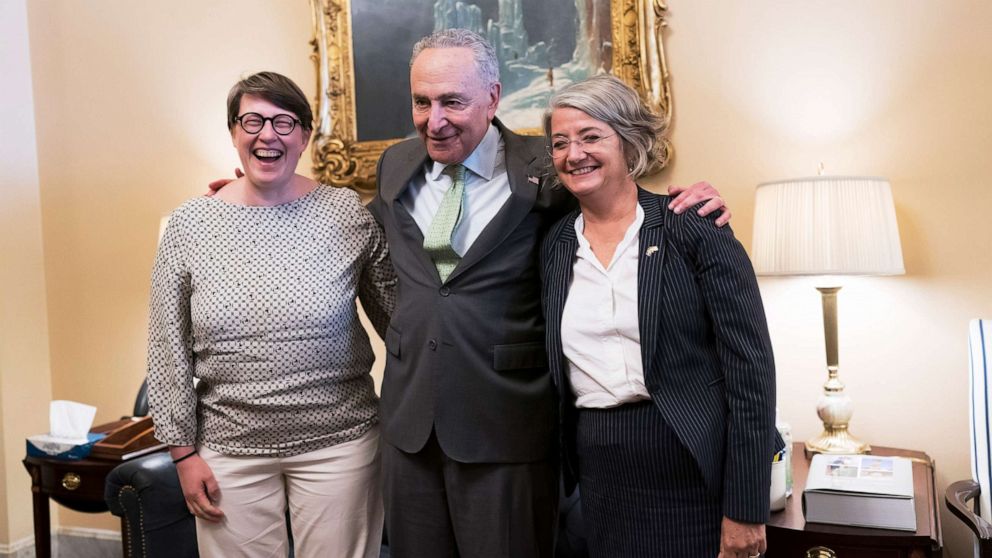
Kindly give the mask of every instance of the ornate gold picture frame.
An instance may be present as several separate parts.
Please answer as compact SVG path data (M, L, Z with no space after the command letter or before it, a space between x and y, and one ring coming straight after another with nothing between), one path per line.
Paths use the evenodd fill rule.
M357 32L360 40L368 36L363 30L371 27L378 33L394 24L398 33L411 27L403 14L383 6L383 0L310 0L313 21L312 57L316 70L318 87L312 150L314 178L322 183L354 189L367 199L374 193L377 159L388 146L403 139L401 131L390 136L390 125L412 128L409 105L402 106L408 91L397 101L372 103L366 99L382 92L374 83L369 96L369 78L358 83L363 92L356 100L356 72L366 72L362 76L390 78L394 90L398 72L406 78L411 45L376 42L370 46L353 42L356 25L365 25ZM672 110L670 84L663 43L663 30L666 25L667 6L664 0L575 0L576 7L594 5L605 14L608 9L610 22L594 21L590 24L602 33L608 28L610 37L600 40L601 65L638 90L644 100L670 122ZM495 45L503 61L503 55L536 60L548 64L547 86L553 88L556 69L542 57L541 47L546 51L555 47L555 41L542 42L522 53L513 47L514 33L505 33L500 45ZM476 12L457 13L458 21L481 21L479 9L470 1L458 4L457 10L463 11L467 5ZM372 51L376 67L356 67L356 50ZM448 0L433 1L434 18L445 11L454 18L455 2ZM512 0L499 2L522 12L521 5L527 2L542 2L546 0ZM510 126L525 133L539 133L537 120L531 126ZM391 67L380 66L376 57L391 57ZM502 109L507 103L507 77L505 73ZM361 118L387 120L368 125ZM403 7L418 4L409 0L403 0ZM521 14L514 14L516 24L521 25ZM500 23L509 16L499 15Z

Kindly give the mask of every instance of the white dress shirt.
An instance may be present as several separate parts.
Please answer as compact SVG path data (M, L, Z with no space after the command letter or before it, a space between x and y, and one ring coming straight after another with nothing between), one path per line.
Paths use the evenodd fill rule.
M567 360L569 377L576 399L575 406L582 408L608 408L650 397L645 385L641 356L638 317L638 283L639 231L644 219L643 210L638 203L635 217L615 251L609 265L604 268L593 252L584 234L584 221L581 214L574 223L579 246L573 266L573 278L563 311L561 330L563 353Z
M459 256L463 256L509 198L511 194L506 169L503 140L497 128L492 123L478 146L461 164L466 166L464 198L461 216L452 234L452 248ZM425 164L422 173L418 173L410 182L400 197L400 202L413 218L425 236L445 194L452 184L452 177L443 171L448 165L428 160Z

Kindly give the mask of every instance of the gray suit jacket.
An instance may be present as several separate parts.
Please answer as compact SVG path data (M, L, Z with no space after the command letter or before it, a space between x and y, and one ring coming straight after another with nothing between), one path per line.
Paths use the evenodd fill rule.
M638 201L646 214L639 235L638 317L645 384L658 410L696 460L709 489L723 500L724 515L739 521L762 523L768 520L771 459L782 444L775 427L775 378L773 354L757 283L747 254L728 227L719 228L690 210L678 216L666 208L670 198L638 189ZM545 239L541 255L544 284L543 298L547 323L547 345L553 378L560 392L565 476L570 489L576 478L574 446L574 404L560 334L562 312L567 299L578 242L574 228L577 210L554 226Z
M421 450L433 429L445 454L458 461L473 463L530 462L556 456L557 405L547 367L538 270L538 246L543 233L575 204L567 193L547 187L544 139L515 135L495 121L503 136L511 197L479 236L443 285L423 245L423 234L398 199L412 177L422 169L429 156L421 139L406 140L389 148L380 159L377 172L378 193L369 207L385 229L399 282L397 305L385 338L387 354L380 408L385 441L408 453Z

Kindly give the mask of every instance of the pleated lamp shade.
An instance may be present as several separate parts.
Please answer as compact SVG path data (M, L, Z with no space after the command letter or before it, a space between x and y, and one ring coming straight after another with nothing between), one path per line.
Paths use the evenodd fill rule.
M899 275L905 273L899 235L891 189L887 179L873 177L821 176L764 183L757 186L752 254L755 271L759 275Z

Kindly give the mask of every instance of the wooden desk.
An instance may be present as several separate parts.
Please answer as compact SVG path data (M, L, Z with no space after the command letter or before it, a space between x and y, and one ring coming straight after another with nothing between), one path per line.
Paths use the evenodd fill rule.
M806 523L802 511L802 495L808 471L810 456L806 456L802 442L796 442L793 448L793 471L794 491L784 510L772 513L767 528L768 547L767 558L802 558L810 548L821 546L833 550L839 558L923 558L940 557L942 553L942 541L934 481L934 470L930 458L923 452L873 446L872 455L909 457L914 459L913 470L915 501L918 528L916 532Z

